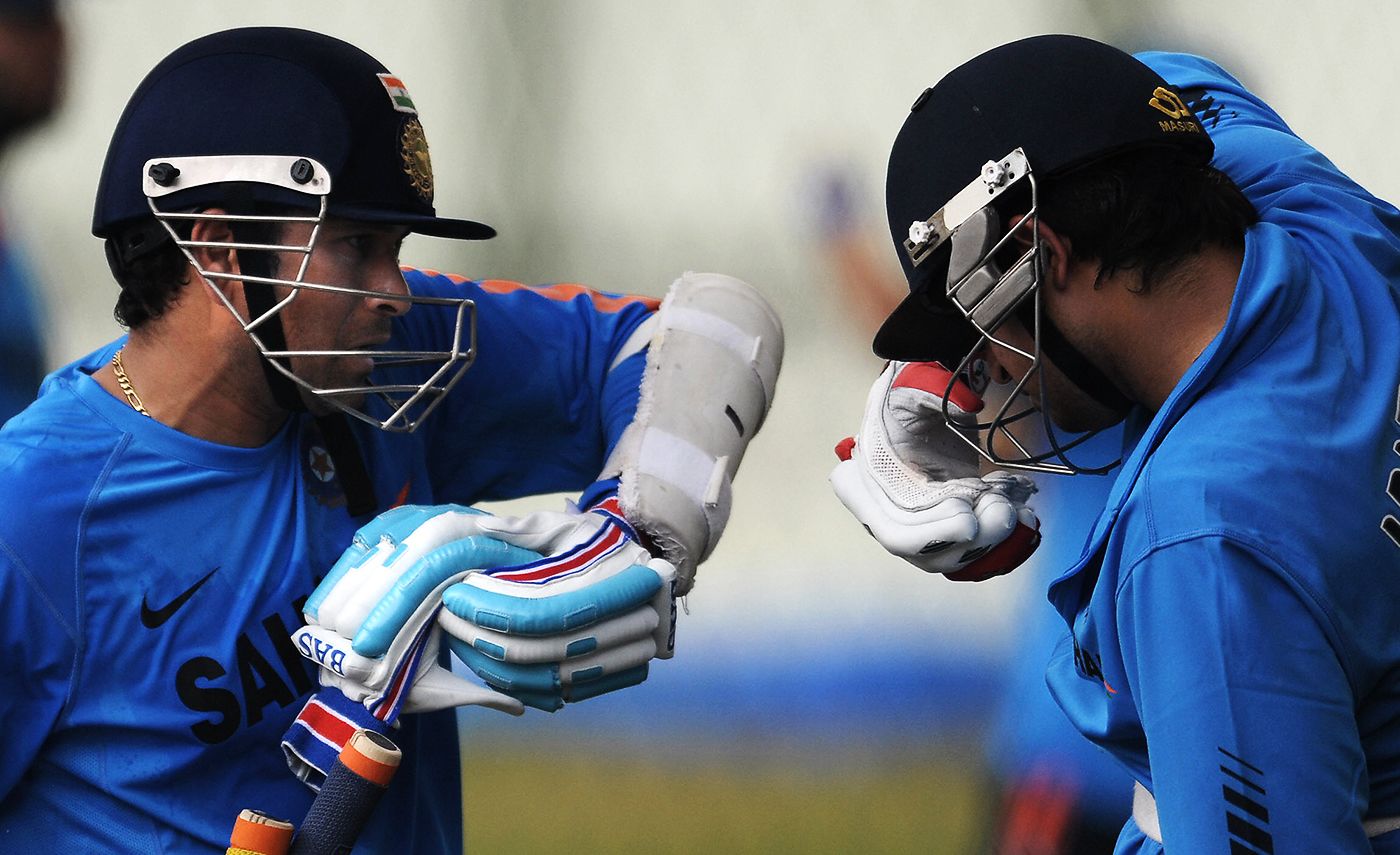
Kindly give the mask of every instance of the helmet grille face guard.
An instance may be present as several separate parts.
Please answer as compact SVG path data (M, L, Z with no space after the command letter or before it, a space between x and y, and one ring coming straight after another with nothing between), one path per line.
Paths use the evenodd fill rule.
M980 175L925 220L911 222L903 248L914 268L922 265L946 241L949 256L944 297L974 326L981 340L953 368L948 386L943 393L943 415L949 428L987 460L1004 467L1061 474L1103 473L1117 463L1090 468L1071 461L1066 453L1092 436L1092 431L1061 442L1045 408L1034 403L1028 392L1030 383L1037 383L1041 402L1046 400L1042 353L1042 291L1044 250L1039 231L1038 197L1035 177L1024 152L1018 148L1001 158L985 163ZM989 420L966 416L955 418L949 407L953 386L961 379L980 393L986 384L982 353L987 346L999 346L1029 361L1028 369L1014 384ZM1001 235L1002 222L992 202L1023 180L1029 188L1030 210L1011 228ZM998 337L995 332L1022 306L1028 306L1032 347L1029 352ZM1011 427L1038 414L1048 449L1037 452ZM1028 247L1003 271L998 260L1021 243Z
M474 361L476 353L476 307L470 299L388 294L304 280L326 214L331 185L330 171L310 157L237 155L155 158L146 162L141 184L151 212L190 263L249 336L268 364L279 374L327 406L386 431L411 432L437 407ZM278 315L304 291L320 291L352 300L374 299L434 307L453 314L452 335L447 351L418 351L373 349L335 350L297 350L268 345L281 340L280 334L267 335L280 323ZM162 210L160 201L171 194L208 185L232 182L268 185L305 195L317 209L315 214L239 214ZM311 229L305 244L257 243L233 241L198 241L181 237L172 223L198 220L279 224L310 223ZM211 271L199 262L195 249L226 249L300 257L294 278ZM296 373L291 366L292 359L370 359L374 374L401 375L401 382L369 382L356 386L322 387ZM266 302L271 306L246 318L212 280L238 280L256 287L287 289L287 294Z
M1126 412L1131 403L1064 336L1042 309L1039 283L1043 278L1039 216L1048 185L1115 153L1151 147L1168 149L1187 162L1207 164L1215 151L1211 140L1181 96L1151 68L1115 47L1077 36L1045 35L1012 41L975 56L920 93L891 147L886 186L887 220L911 294L887 317L873 341L874 352L887 359L938 362L977 369L971 354L990 345L1007 346L991 336L1013 314L1035 339L1027 354L1035 374L1042 366L1041 353L1080 390L1111 412ZM975 444L984 456L1002 465L1055 472L1095 472L1107 470L1076 465L1062 454L1083 439L1059 440L1046 419L1046 438L1019 445L1005 429ZM1030 210L1010 231L1031 250L1023 255L997 239L1003 224L986 221L980 238L970 219L993 202L1004 217ZM1046 405L1044 373L1033 387L1028 376L1016 385L1017 397L1030 390ZM1004 427L1016 418L1004 407L991 422ZM1052 451L1009 460L1026 446ZM1015 196L999 197L1015 186Z

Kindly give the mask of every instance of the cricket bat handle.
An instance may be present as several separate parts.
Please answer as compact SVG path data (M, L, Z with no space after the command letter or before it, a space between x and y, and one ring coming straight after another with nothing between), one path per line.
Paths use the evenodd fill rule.
M287 855L293 835L294 828L291 823L268 816L258 811L244 809L237 819L230 838L230 844L226 851L226 855Z
M326 778L293 839L288 855L348 855L400 764L401 752L386 736L362 729L355 733L347 743Z

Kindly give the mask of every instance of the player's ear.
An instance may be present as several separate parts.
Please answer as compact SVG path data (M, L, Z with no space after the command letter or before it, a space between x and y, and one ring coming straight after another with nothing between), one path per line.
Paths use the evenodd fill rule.
M1068 238L1060 234L1042 219L1035 223L1028 221L1025 214L1010 218L1009 229L1018 247L1018 252L1023 253L1030 247L1033 234L1038 234L1042 248L1042 274L1050 287L1061 289L1066 286L1071 260L1071 246Z
M1049 286L1061 291L1068 286L1070 268L1072 264L1072 247L1068 238L1060 234L1043 220L1038 223L1038 232L1043 248L1043 273Z
M229 221L210 218L200 218L193 221L191 241L197 245L191 247L191 252L201 269L214 273L235 274L240 272L237 251L231 248L217 245L233 243L234 235ZM217 288L229 295L237 282L223 277L212 277L208 280ZM202 212L209 215L223 215L225 211L215 208Z

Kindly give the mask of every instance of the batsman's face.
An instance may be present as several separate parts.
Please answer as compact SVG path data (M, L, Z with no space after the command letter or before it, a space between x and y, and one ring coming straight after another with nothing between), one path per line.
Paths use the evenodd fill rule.
M354 294L302 289L280 314L289 351L373 350L382 346L390 337L392 319L408 311L410 303L387 298L407 295L408 290L399 265L399 251L408 231L402 227L329 218L323 223L301 281L347 288ZM300 377L317 388L330 389L364 386L374 365L369 357L300 356L291 358L291 368ZM307 222L287 224L282 243L289 245L305 244L313 227ZM285 252L280 259L279 277L296 280L301 256ZM326 404L303 392L313 414L328 411ZM357 407L364 402L364 395L339 398L342 403Z
M1046 412L1057 427L1063 430L1076 433L1100 430L1118 423L1122 416L1097 402L1066 376L1046 354L1041 353L1037 368L1021 353L1036 353L1036 345L1033 335L1018 319L1010 318L995 330L996 338L1010 347L991 341L983 344L979 355L987 361L991 379L998 383L1017 383L1030 372L1022 390L1038 408Z
M1034 332L1014 313L995 329L993 339L981 347L996 382L1017 382L1027 376L1023 391L1062 430L1078 433L1104 429L1120 422L1123 415L1099 403L1065 375L1050 357L1039 349ZM1088 322L1083 299L1097 290L1098 264L1073 258L1065 241L1046 223L1037 224L1043 251L1037 290L1024 300L1040 300L1040 312L1054 324L1069 343L1102 371L1107 358L1101 337L1093 323ZM1031 222L1023 216L1012 219L1009 248L1014 257L1031 250L1034 233L1026 225ZM1035 364L1025 354L1040 354Z

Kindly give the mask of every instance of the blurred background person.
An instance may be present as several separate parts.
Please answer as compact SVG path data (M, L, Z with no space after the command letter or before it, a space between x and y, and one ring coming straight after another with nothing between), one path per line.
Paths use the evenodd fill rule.
M55 0L0 0L0 152L6 152L17 137L50 117L61 101L66 63L65 32ZM43 295L34 277L26 253L7 228L11 212L0 207L0 424L33 400L45 370Z

